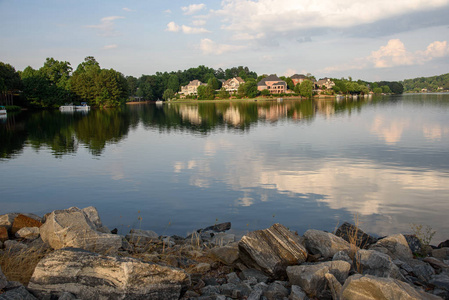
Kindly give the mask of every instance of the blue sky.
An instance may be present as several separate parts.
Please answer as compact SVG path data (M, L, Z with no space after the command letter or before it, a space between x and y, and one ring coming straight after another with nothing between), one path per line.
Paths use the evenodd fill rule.
M35 68L41 67L47 57L70 62L74 69L87 56L94 56L103 68L113 68L127 75L138 76L158 72L183 70L200 65L223 69L243 65L260 74L274 73L287 76L297 73L310 73L318 77L351 77L370 81L383 80L396 80L449 73L449 0L374 0L370 1L338 0L257 0L190 1L180 0L165 1L65 0L0 0L0 61L10 63L18 70L22 70L29 65Z

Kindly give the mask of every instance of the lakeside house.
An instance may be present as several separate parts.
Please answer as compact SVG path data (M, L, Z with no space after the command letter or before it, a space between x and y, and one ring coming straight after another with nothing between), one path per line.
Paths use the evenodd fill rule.
M297 84L301 84L303 81L307 79L307 77L305 75L301 74L295 74L290 77L290 79L292 79L295 87Z
M201 82L202 81L197 80L193 80L189 82L189 84L185 86L181 86L181 90L179 93L179 94L183 94L184 96L191 95L197 95L197 91L198 87L204 85L204 86L208 84L206 84Z
M319 79L316 83L315 81L315 85L318 89L322 89L320 88L325 87L327 89L331 89L335 84L332 80L326 77L321 79Z
M223 83L222 87L224 87L225 88L227 92L236 92L241 84L243 84L246 82L240 77L235 77L231 79L229 79Z
M287 89L287 84L286 82L282 80L274 74L273 74L266 77L262 79L262 80L258 82L258 90L261 91L266 90L268 89L272 94L276 94L285 93Z

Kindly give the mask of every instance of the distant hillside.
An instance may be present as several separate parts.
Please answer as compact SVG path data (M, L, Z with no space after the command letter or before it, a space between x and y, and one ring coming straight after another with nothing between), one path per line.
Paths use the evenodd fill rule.
M445 91L449 90L449 73L443 75L428 77L423 77L412 79L407 79L402 82L405 92L420 92L424 89L427 89L428 92L435 92L445 90Z

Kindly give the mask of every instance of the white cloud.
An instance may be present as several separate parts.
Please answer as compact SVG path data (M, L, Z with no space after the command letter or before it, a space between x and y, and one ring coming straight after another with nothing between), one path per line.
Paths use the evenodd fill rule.
M394 66L405 65L413 65L415 62L415 58L412 53L407 51L404 44L398 39L393 39L388 41L387 45L380 47L380 49L372 52L368 59L370 61L374 63L374 68L382 68Z
M126 7L122 9L125 11L128 12L132 12L136 11Z
M225 28L238 33L246 33L251 36L264 31L268 36L276 34L302 30L321 28L346 28L371 23L396 16L438 8L449 4L449 0L399 0L395 1L379 0L367 1L340 0L302 1L292 0L223 0L221 9L213 12L223 17Z
M109 45L106 45L102 48L105 50L115 49L119 47L118 46L117 44L113 44Z
M106 17L102 18L100 24L96 25L89 25L85 27L89 28L98 29L100 33L99 35L102 36L115 36L119 33L115 30L114 21L120 19L124 19L124 17L122 16L108 16L110 17Z
M242 50L246 48L246 46L241 46L225 44L220 44L206 38L207 39L202 39L200 43L200 49L202 50L203 54L212 54L219 55L224 53L238 51Z
M169 9L168 9L163 12L169 14L170 14L173 12Z
M287 69L285 73L284 72L284 76L289 77L293 75L299 73L294 69Z
M180 30L180 26L178 25L174 22L171 22L167 24L167 26L166 31L173 32L179 32Z
M205 20L196 20L192 21L192 24L195 26L203 26L207 23L206 22Z
M199 11L203 10L206 6L205 4L192 4L190 5L185 7L181 7L181 8L185 15L190 15L194 14Z
M192 27L184 25L178 26L175 22L171 22L167 24L167 26L166 31L173 32L181 32L185 34L193 34L210 33L210 31L204 28L198 27Z
M435 41L427 46L426 50L413 52L408 51L402 41L398 39L392 39L387 42L387 45L381 47L377 50L372 52L369 56L362 58L357 58L350 62L345 64L333 66L325 68L322 72L327 73L338 71L361 69L370 68L389 68L399 66L416 65L423 64L436 58L449 56L449 47L446 41Z

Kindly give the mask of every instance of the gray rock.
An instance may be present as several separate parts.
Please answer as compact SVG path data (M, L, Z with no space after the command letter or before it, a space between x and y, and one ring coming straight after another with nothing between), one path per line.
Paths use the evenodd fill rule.
M241 283L241 281L237 274L234 272L227 274L226 277L228 283L232 283L236 284Z
M235 245L232 245L221 247L212 248L209 253L211 257L220 261L228 265L230 265L237 261L239 257L239 255L238 244L233 244Z
M379 240L376 244L373 245L368 249L373 250L377 250L379 247L387 250L387 254L393 259L408 260L413 259L413 255L411 250L405 237L401 234L395 234L397 235L392 235L385 238Z
M221 232L219 233L214 234L210 242L212 245L217 246L225 246L234 242L235 242L235 236L234 234L230 234Z
M440 272L441 271L448 271L449 269L449 265L446 264L435 258L431 257L427 257L423 259L423 261L428 263L435 269Z
M0 294L0 300L36 300L38 299L31 294L30 294L27 289L23 286L20 287L15 289L9 290L2 294Z
M60 249L66 247L73 247L101 253L116 253L118 249L122 246L122 238L118 235L103 233L96 231L96 226L90 221L85 212L75 207L64 210L57 210L48 215L45 222L40 228L40 233L42 240L50 245L54 249Z
M207 231L218 232L223 232L228 230L231 229L231 224L230 222L226 222L224 223L216 224L202 229L198 229L197 231L198 233Z
M237 298L243 297L243 296L247 297L251 294L252 290L251 287L243 283L236 284L232 283L228 283L220 286L219 287L220 294L228 297Z
M353 261L345 251L340 251L336 253L332 258L333 261L345 261L353 265Z
M137 246L145 246L149 244L150 243L157 242L159 239L159 235L153 231L149 230L133 229L131 229L129 233L129 234L126 235L126 239L132 244L136 245Z
M298 286L296 285L292 285L291 288L291 292L288 298L290 300L307 300L309 299L302 289Z
M441 289L448 291L449 291L449 276L445 274L440 274L438 275L434 275L430 281L430 283Z
M391 278L381 278L369 275L363 275L357 274L348 278L343 287L339 298L347 300L368 300L391 299L406 299L410 300L429 299L440 299L439 297L417 290L410 285L404 282Z
M89 220L93 223L97 231L104 233L111 233L111 232L107 227L102 224L100 217L96 208L92 206L88 206L90 207L83 208L82 210L86 215Z
M213 295L221 293L220 292L219 286L212 286L208 285L210 286L205 286L205 287L200 289L201 295L208 296Z
M4 242L5 250L11 252L17 252L24 251L28 249L28 246L25 244L21 242L14 240L8 240Z
M439 259L439 260L445 262L443 261L449 259L449 248L445 247L441 248L432 250L432 257Z
M264 292L260 289L256 290L253 290L248 297L247 300L260 300L261 297L263 293Z
M271 276L276 277L285 276L285 268L290 265L295 265L306 261L307 257L307 252L303 245L300 244L299 240L295 234L291 232L284 226L280 224L275 224L268 229L255 231L243 236L239 244L240 258L248 267L258 269L263 271Z
M307 230L304 235L305 241L305 245L310 254L319 254L325 258L332 258L336 253L340 251L344 251L348 252L351 250L351 246L348 242L341 238L331 233L326 232L312 229L313 230Z
M449 240L445 240L447 241L441 242L438 246L438 248L449 247Z
M291 284L300 286L308 295L314 297L319 296L320 292L325 289L327 281L325 275L329 273L333 274L342 284L348 276L351 266L349 263L342 261L331 261L311 265L287 266L287 274Z
M258 270L254 269L244 269L240 274L241 279L244 280L248 280L252 278L255 278L259 284L261 282L266 283L269 281L269 277L267 276L262 272Z
M269 285L267 289L263 294L268 300L276 300L286 298L290 295L288 289L278 282L274 282Z
M96 254L78 249L66 248L52 252L39 262L30 280L28 287L35 294L41 297L51 295L61 295L65 292L74 294L77 298L86 299L179 299L181 288L189 283L189 277L183 270L145 262L132 258L115 257Z
M348 242L356 244L360 248L365 249L369 247L371 244L375 244L377 242L377 238L369 235L364 232L359 228L345 221L337 230L334 234L342 238Z
M342 286L335 277L335 276L330 273L327 273L325 276L326 279L330 290L332 295L332 299L335 300L339 300L340 297L339 296L341 292Z
M356 265L359 273L373 275L379 277L391 277L400 280L405 280L401 273L399 269L393 262L391 258L387 255L383 253L377 251L369 250L358 250L356 254Z
M422 246L421 242L416 236L416 235L405 234L404 236L407 242L412 253L421 253L422 251Z
M8 284L8 281L5 275L4 275L2 271L1 266L0 267L0 290L4 289Z
M423 282L427 282L431 279L434 274L435 276L435 270L427 263L419 260L413 259L415 260L410 260L409 259L408 264L412 269L413 274L419 279Z
M65 292L57 299L60 300L76 300L76 298L73 294L66 292Z
M202 274L207 272L210 271L211 267L212 266L208 263L199 263L193 268L193 272Z
M17 238L21 238L29 240L33 240L38 238L40 235L40 231L38 227L26 227L19 229L15 234L15 235Z

